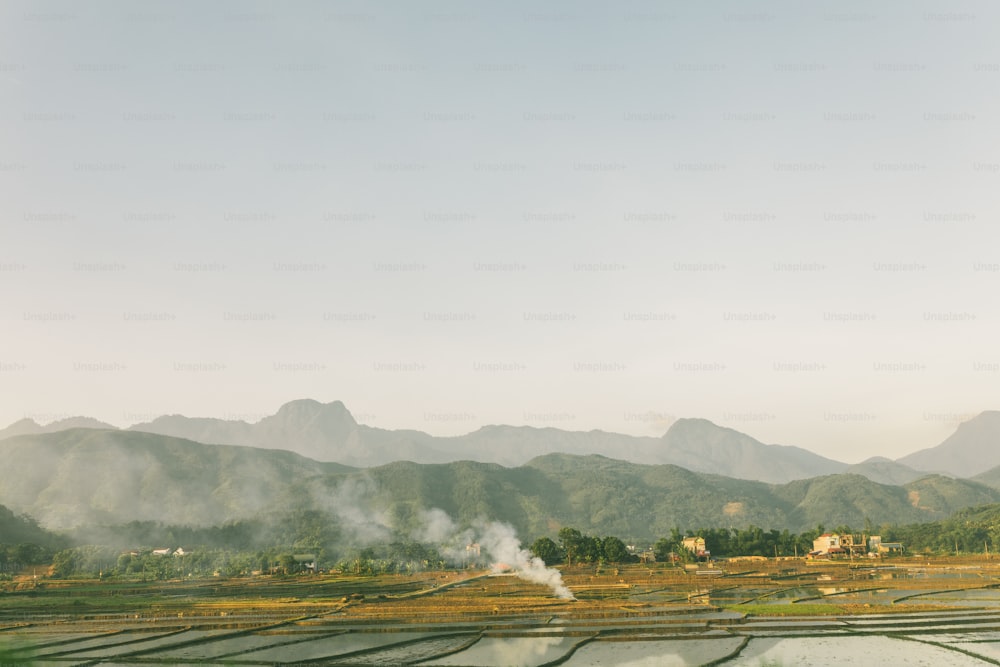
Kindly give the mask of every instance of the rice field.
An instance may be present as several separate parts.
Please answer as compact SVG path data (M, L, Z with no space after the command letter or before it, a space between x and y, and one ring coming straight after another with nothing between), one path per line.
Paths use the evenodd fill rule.
M47 581L42 587L0 593L0 664L69 665L423 665L427 666L682 665L870 664L872 656L892 656L890 664L1000 665L1000 564L898 559L892 567L827 564L820 567L801 561L718 564L712 577L663 565L625 566L609 572L590 567L565 569L562 576L577 600L559 599L546 587L513 577L463 571L370 577L312 575L290 578L137 584Z

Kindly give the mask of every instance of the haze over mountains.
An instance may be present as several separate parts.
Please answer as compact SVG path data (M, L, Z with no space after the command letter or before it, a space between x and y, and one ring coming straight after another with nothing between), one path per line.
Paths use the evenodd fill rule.
M378 429L357 423L343 404L298 399L256 423L169 415L122 430L82 416L43 426L24 419L0 432L0 504L35 518L46 528L65 530L151 520L180 525L207 526L293 509L318 509L336 517L343 530L356 534L403 521L424 509L441 508L462 522L484 517L506 521L530 535L550 534L567 524L591 532L651 539L675 527L758 526L805 530L821 523L829 526L919 522L940 519L963 507L1000 502L1000 412L987 412L961 425L956 433L937 446L894 461L878 457L850 466L793 446L766 445L745 434L699 419L680 419L660 438L513 426L487 426L459 437L437 437L419 431Z
M905 456L895 461L876 456L860 464L848 465L795 446L764 444L745 434L702 419L677 419L662 437L640 437L595 430L586 432L523 426L489 425L462 436L440 437L415 430L386 430L358 423L341 401L322 403L308 398L285 403L275 414L254 422L170 415L130 426L128 430L186 439L202 443L289 450L314 460L366 468L402 460L420 463L445 463L458 460L471 460L513 467L524 464L538 456L553 453L585 455L597 454L644 464L673 464L694 471L777 484L843 472L857 473L879 483L903 484L931 472L969 478L1000 466L1000 412L988 411L960 425L957 431L940 445ZM76 417L41 426L26 418L0 431L0 440L11 436L49 433L79 427L111 430L113 426L85 417Z
M516 467L547 453L598 454L644 464L674 464L695 471L774 483L851 471L881 482L906 482L932 471L967 478L1000 464L1000 412L986 412L960 427L954 435L939 446L892 461L878 457L850 466L795 446L765 444L741 432L698 418L677 419L661 438L633 436L596 430L585 432L523 426L489 425L462 436L439 437L417 430L389 430L358 424L342 402L321 403L307 398L286 403L273 415L254 423L173 415L130 426L131 430L181 437L205 443L288 449L313 459L364 467L405 460L421 463L441 463L467 459Z
M856 474L832 474L776 485L696 472L674 465L642 465L595 455L546 454L515 468L466 460L434 465L400 461L364 469L314 461L291 452L229 445L208 445L189 440L141 432L80 428L51 433L15 436L0 441L0 504L35 518L46 528L62 530L153 520L178 525L207 526L297 509L317 509L336 517L340 529L353 535L406 522L423 510L439 507L461 523L484 518L509 522L525 535L553 534L564 524L595 533L652 539L676 527L777 527L799 532L822 523L827 526L922 522L943 518L963 507L1000 502L1000 490L981 482L931 475L903 485L883 485Z
M985 472L1000 463L1000 411L986 411L973 418L960 424L955 433L938 445L934 447L918 451L898 459L899 463L923 470L944 471L959 477L971 477Z
M20 435L56 432L72 428L86 428L113 429L117 427L92 418L79 416L57 420L43 426L29 418L20 419L4 429L0 430L0 439Z

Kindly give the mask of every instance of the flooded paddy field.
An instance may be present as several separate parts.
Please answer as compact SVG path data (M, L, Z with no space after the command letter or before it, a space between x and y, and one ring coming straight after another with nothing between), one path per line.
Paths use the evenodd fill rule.
M616 568L578 567L563 569L563 578L576 600L557 598L547 587L510 576L492 576L479 572L434 572L394 576L302 575L297 577L139 583L48 580L36 587L0 592L0 662L41 665L478 665L718 665L871 664L873 657L885 664L1000 665L1000 562L894 559L891 567L843 562L818 565L803 561L715 563L712 577L666 565L638 565Z

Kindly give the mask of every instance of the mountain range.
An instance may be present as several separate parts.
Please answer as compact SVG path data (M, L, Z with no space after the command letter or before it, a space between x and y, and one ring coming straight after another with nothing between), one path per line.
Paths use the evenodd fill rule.
M852 466L795 446L765 444L745 434L702 419L686 418L675 421L662 437L639 437L596 430L584 432L522 426L490 425L460 436L440 437L416 430L387 430L358 423L341 401L322 403L308 398L285 403L275 414L255 422L169 415L128 427L128 431L151 433L213 444L289 450L317 461L334 462L356 467L369 467L404 460L420 463L444 463L457 460L472 460L515 467L548 453L595 454L647 464L674 464L694 471L774 483L844 472L858 473L876 482L895 484L906 483L930 472L970 478L1000 465L1000 411L987 411L960 425L955 433L939 445L893 460L876 457ZM80 427L110 430L115 427L86 417L75 417L43 426L25 418L0 431L0 438L53 432Z
M597 455L547 454L515 467L470 461L430 464L401 461L363 469L312 460L289 451L230 445L210 445L174 437L123 430L81 429L17 436L0 440L0 504L35 518L46 528L59 530L151 520L180 525L205 526L297 509L318 509L337 517L340 530L353 535L367 531L374 535L412 522L424 511L437 507L465 524L484 518L506 521L527 535L553 534L566 524L591 532L651 539L676 527L778 527L798 531L817 526L912 523L940 519L964 507L1000 502L1000 489L981 481L930 475L899 485L880 484L858 474L840 473L775 484L696 472L672 464L638 464Z
M171 415L122 430L82 416L43 426L23 419L0 432L0 504L37 519L43 527L61 530L148 520L184 525L213 525L279 511L316 508L337 516L345 531L358 532L412 521L421 511L436 507L465 522L484 517L506 521L529 534L551 534L564 524L600 534L653 538L677 526L760 526L804 530L821 523L827 526L918 522L939 519L963 507L1000 502L1000 412L986 412L965 423L941 444L894 461L876 457L852 466L791 446L764 444L747 435L700 419L677 419L661 438L500 425L488 426L458 437L437 437L420 431L379 429L357 423L343 403L299 400L285 404L273 415L254 423Z
M15 422L4 429L0 430L0 439L20 435L56 432L73 428L113 429L116 427L92 418L79 416L66 418L54 421L43 426L39 424L30 418L24 418Z
M779 527L799 532L823 523L827 526L910 523L940 519L961 508L1000 502L1000 490L983 482L931 475L900 485L880 484L858 474L840 473L775 484L696 472L671 464L637 464L598 455L545 454L515 468L469 460L430 465L403 461L362 469L309 459L288 451L229 445L208 445L190 440L141 432L77 428L58 432L16 436L0 440L0 503L57 531L152 520L181 525L213 525L296 509L318 509L337 517L339 530L352 535L412 524L422 511L437 507L464 524L483 518L506 521L526 535L553 534L567 524L592 533L652 540L676 527Z

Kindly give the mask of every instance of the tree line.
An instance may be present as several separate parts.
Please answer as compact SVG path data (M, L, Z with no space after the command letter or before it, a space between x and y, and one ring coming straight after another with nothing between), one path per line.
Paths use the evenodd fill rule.
M315 554L321 569L335 569L354 574L374 574L488 565L486 558L474 561L452 554L439 545L416 541L403 532L377 543L352 543L328 514L305 510L283 515L277 520L251 520L204 528L166 526L153 522L137 522L88 532L90 538L103 544L65 547L24 543L0 546L0 575L7 576L28 566L52 563L58 576L100 576L162 579L183 576L241 576L255 573L293 573L302 569L294 554ZM826 530L823 525L798 534L776 529L765 530L753 525L743 528L701 528L694 530L675 528L652 543L633 543L630 548L620 537L589 535L574 527L562 527L554 537L543 535L531 542L530 551L549 565L567 565L634 562L650 551L658 562L694 559L682 543L684 536L700 536L713 557L764 556L803 556L812 550L813 540ZM902 542L907 552L932 554L1000 552L1000 504L965 510L948 519L932 523L874 527L868 522L861 531L842 525L829 530L840 534L880 534L884 542ZM152 546L186 547L184 556L160 556L152 553ZM147 544L145 549L125 548L124 545ZM83 536L74 536L79 544Z
M20 543L10 545L0 544L0 577L9 578L11 574L18 572L27 567L48 564L54 555L50 547L32 543Z
M55 577L113 577L140 580L211 576L235 577L256 574L293 574L302 570L302 564L295 560L295 554L313 554L321 568L361 575L416 572L421 570L489 566L488 556L472 560L444 553L439 545L424 543L403 536L381 543L361 545L345 544L323 516L306 511L287 518L282 533L265 530L260 522L241 522L213 528L189 528L162 526L153 522L136 522L104 530L103 536L113 545L127 543L177 547L176 539L186 539L184 555L158 555L150 545L140 549L103 545L82 545L54 551L31 543L0 548L0 569L15 571L31 564L52 563ZM549 565L573 565L638 562L642 553L652 553L657 562L692 561L695 556L682 546L684 536L701 536L713 557L805 555L812 547L812 540L825 530L821 524L816 529L799 534L750 526L744 529L704 528L697 531L683 531L677 528L651 545L631 546L617 536L592 536L572 527L563 527L554 539L543 535L532 542L529 551ZM884 539L895 541L902 535L916 537L918 528L890 530ZM960 544L967 548L974 546L982 533L974 531L964 534ZM849 527L839 526L834 532L854 533Z
M659 538L651 545L628 547L623 540L615 536L596 537L584 534L576 528L564 527L559 531L557 541L545 536L537 538L531 545L531 552L549 565L562 564L568 565L594 563L618 563L637 562L643 553L650 553L660 562L694 560L694 554L683 546L683 537L696 536L704 539L706 549L714 557L761 556L803 556L812 550L813 540L825 531L824 526L798 534L772 529L767 531L752 525L744 529L732 528L703 528L696 531L683 531L679 528L672 529L670 535ZM855 533L849 527L841 526L835 530L841 533Z
M831 533L870 536L877 533L884 542L902 542L907 553L932 555L1000 553L1000 504L961 510L951 518L934 522L903 525L883 525L875 528L869 521L861 530L843 524L831 529ZM656 539L650 550L658 562L693 559L693 554L682 545L685 536L702 537L711 556L725 558L748 556L781 557L807 555L812 549L814 540L828 530L820 523L816 528L796 534L787 530L765 529L752 525L745 528L701 528L692 532L674 527L669 535ZM616 537L601 538L585 535L575 528L564 528L559 531L558 540L542 537L532 543L531 552L549 565L606 562L626 562L638 560L639 554L626 550L627 557L621 553L626 546ZM647 551L641 548L634 551Z

